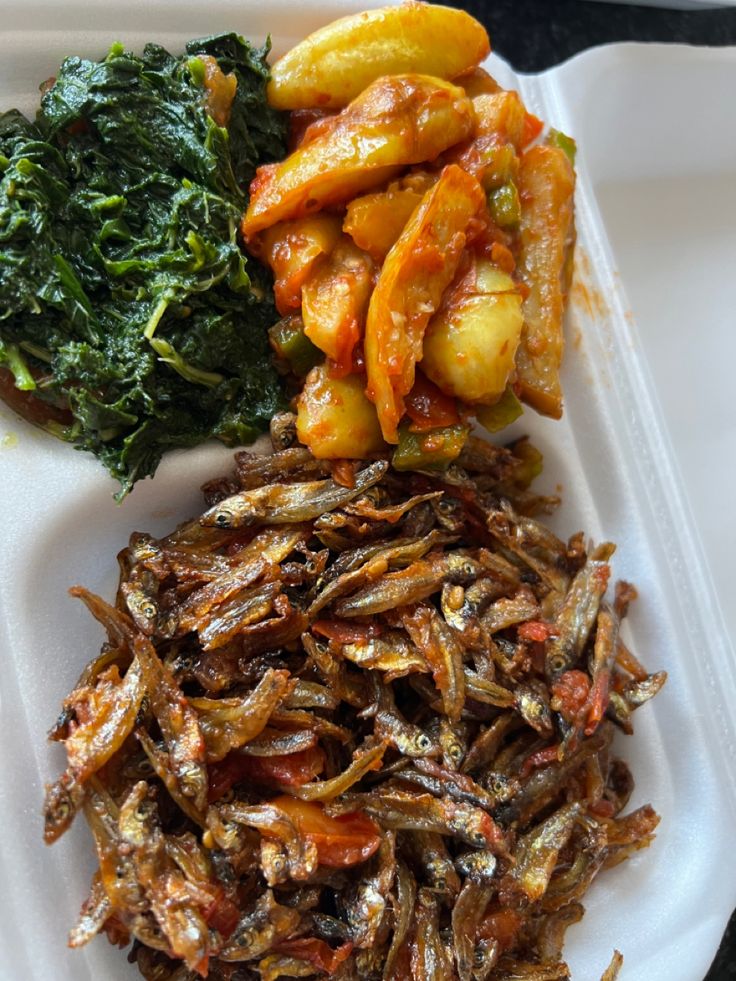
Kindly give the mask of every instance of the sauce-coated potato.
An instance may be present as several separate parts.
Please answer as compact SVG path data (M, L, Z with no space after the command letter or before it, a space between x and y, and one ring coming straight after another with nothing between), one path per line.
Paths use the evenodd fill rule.
M370 86L341 113L320 125L318 136L304 143L281 163L260 167L250 187L250 202L241 226L244 239L250 243L261 232L275 223L315 213L330 205L345 202L361 192L373 188L395 176L401 167L434 160L444 150L469 136L474 123L473 105L461 88L426 75L398 75L379 79Z
M492 136L500 143L510 142L518 152L523 142L527 112L518 94L514 91L504 91L492 94L481 94L472 99L476 120L474 132L475 137Z
M481 24L465 12L447 7L408 1L402 5L376 9L339 19L318 30L293 48L274 64L267 98L278 109L301 109L317 107L342 108L371 83L381 76L411 72L420 72L449 80L480 63L491 51L488 36Z
M259 253L260 258L270 266L274 275L274 292L277 308L282 315L300 308L302 286L318 262L325 256L330 254L341 237L341 224L339 216L327 214L318 214L293 221L279 223L266 230L263 236Z
M326 365L313 368L306 379L303 390L298 399L297 420L297 433L299 440L309 448L315 457L322 459L360 459L385 448L375 409L364 393L365 379L357 374L337 379L330 377Z
M349 203L343 227L357 245L378 262L382 262L402 232L413 211L420 204L425 193L438 179L437 173L419 172L392 183L386 190L360 196Z
M431 320L424 338L422 368L425 374L445 393L469 403L492 403L502 395L513 367L522 327L521 299L511 278L480 259L474 272L475 283L467 275L444 301L441 309Z
M471 221L485 210L485 194L476 179L453 164L444 168L437 184L428 191L385 260L369 305L365 338L365 352L369 397L375 403L384 438L394 444L398 438L397 427L404 411L403 397L409 393L414 383L415 365L422 355L422 342L428 322L439 306L443 293L454 277L466 243L466 232Z
M307 337L330 358L336 363L338 371L345 373L351 370L353 349L363 334L368 303L373 286L373 263L369 256L360 250L347 236L343 236L331 255L316 269L304 285L302 293L302 316Z
M574 170L564 151L552 146L534 146L522 156L517 187L521 196L520 250L517 272L529 291L523 305L524 327L517 357L518 379L521 399L543 414L557 418L562 416L562 392L559 375L563 352L563 317L567 287L565 273L568 257L574 243Z

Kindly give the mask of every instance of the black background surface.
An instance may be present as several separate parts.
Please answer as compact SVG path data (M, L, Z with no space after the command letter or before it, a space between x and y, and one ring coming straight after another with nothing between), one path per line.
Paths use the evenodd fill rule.
M450 5L465 8L488 28L494 51L519 71L536 72L554 65L587 48L601 44L620 41L670 42L703 45L736 45L736 8L679 10L624 4L587 2L583 0L465 0L461 2L442 1ZM725 981L736 978L736 912L727 930L723 942L705 981ZM678 978L653 978L652 981L692 981Z

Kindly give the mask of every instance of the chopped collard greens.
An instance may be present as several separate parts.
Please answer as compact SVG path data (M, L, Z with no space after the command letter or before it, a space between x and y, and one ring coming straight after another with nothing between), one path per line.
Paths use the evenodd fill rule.
M122 498L137 480L153 473L167 448L193 446L213 436L231 445L251 441L266 425L281 401L278 381L270 361L266 329L274 319L270 287L262 268L244 257L237 240L237 226L246 202L246 190L258 164L284 156L285 120L266 101L268 43L259 50L234 33L189 42L184 56L174 57L158 45L148 45L140 58L116 43L102 62L69 57L43 95L35 124L14 109L0 116L0 368L3 393L12 406L59 436L96 455L120 483Z

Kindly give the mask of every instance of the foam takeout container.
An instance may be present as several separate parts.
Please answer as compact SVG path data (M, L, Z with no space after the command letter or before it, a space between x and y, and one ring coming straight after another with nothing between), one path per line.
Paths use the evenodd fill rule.
M662 694L636 715L636 736L617 742L638 783L631 807L650 801L663 818L654 846L597 879L586 898L586 917L569 931L565 953L576 981L598 979L616 945L625 956L622 981L702 981L736 899L736 853L731 846L736 810L736 730L731 692L736 692L733 654L659 403L667 381L649 370L670 323L657 326L657 306L644 311L653 330L643 337L629 308L628 285L646 301L646 255L619 277L601 213L617 228L615 245L623 258L650 226L638 228L636 208L625 222L626 188L642 181L681 180L684 185L736 174L735 127L715 129L711 121L731 112L734 52L658 46L622 45L590 51L538 76L517 76L496 58L488 66L504 85L519 88L530 110L577 138L580 147L577 213L579 240L564 373L566 409L561 423L525 414L514 432L528 432L546 455L541 487L562 492L563 504L552 523L565 536L583 527L596 541L607 537L618 543L613 573L636 583L641 594L627 622L628 640L651 670L666 669L671 677ZM0 945L0 978L15 981L112 981L139 976L121 953L99 938L83 951L67 951L66 935L87 892L95 857L83 819L51 850L42 845L41 801L44 783L61 771L63 754L44 737L64 697L103 639L98 627L66 588L78 582L112 599L116 582L116 555L134 529L163 534L200 505L199 484L229 467L230 452L216 445L169 455L154 479L143 481L120 507L111 500L115 487L96 461L30 427L0 405L0 512L4 518L0 559L0 733ZM110 0L0 1L0 89L2 106L34 111L38 82L53 74L62 56L73 53L101 57L114 39L136 49L153 39L179 51L189 38L232 28L259 42L270 31L276 54L335 15L373 5L370 0L307 4L284 0L259 5L249 0L132 0L123 6ZM682 371L682 361L670 354L670 372Z

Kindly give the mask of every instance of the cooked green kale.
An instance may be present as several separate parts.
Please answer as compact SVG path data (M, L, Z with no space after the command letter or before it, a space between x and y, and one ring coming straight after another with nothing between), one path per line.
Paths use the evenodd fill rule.
M136 480L153 473L167 448L192 446L214 436L229 444L250 442L266 425L282 399L278 379L271 364L266 331L275 318L269 281L260 265L243 257L236 234L256 165L285 155L285 121L266 101L267 47L255 49L234 33L190 42L185 57L174 57L158 45L148 45L140 58L115 44L102 62L69 57L43 98L34 124L14 110L0 116L0 363L17 388L54 407L46 428L96 455L120 482L122 498ZM218 126L206 109L205 63L200 56L214 57L223 73L236 75L237 85L227 128ZM68 409L68 426L58 422L60 404Z

